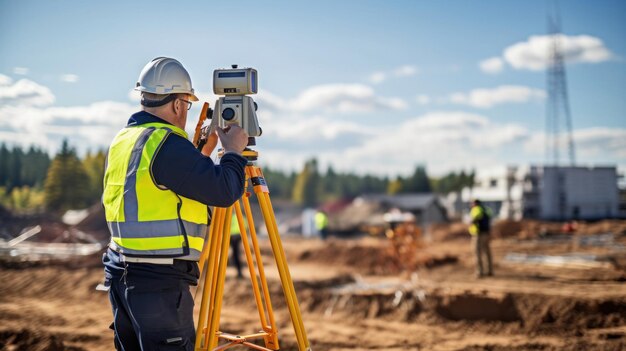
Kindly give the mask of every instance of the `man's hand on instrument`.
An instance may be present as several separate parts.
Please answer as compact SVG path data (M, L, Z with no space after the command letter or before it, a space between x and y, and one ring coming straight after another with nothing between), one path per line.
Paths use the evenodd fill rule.
M230 125L224 128L217 128L217 133L221 142L223 148L225 152L235 152L241 154L242 152L248 144L248 135L246 131L237 125Z

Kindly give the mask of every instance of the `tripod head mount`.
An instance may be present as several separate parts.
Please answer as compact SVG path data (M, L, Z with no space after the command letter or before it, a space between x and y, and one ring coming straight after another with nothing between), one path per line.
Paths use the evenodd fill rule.
M259 155L258 151L246 147L242 153L240 155L248 160L248 165L253 165L258 159L258 155ZM224 155L225 151L223 149L219 149L218 152L218 157L221 157L220 158Z

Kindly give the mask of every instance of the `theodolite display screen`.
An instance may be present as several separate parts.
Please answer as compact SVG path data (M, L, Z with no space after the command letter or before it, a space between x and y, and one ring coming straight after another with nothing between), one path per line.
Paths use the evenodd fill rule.
M218 76L220 78L232 78L241 77L245 77L245 72L222 72L224 73L219 73Z

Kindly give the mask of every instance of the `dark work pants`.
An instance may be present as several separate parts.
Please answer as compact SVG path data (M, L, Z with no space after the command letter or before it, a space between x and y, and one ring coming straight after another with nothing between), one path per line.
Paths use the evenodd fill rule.
M472 239L476 257L477 273L480 276L488 275L492 275L493 271L492 256L490 246L490 234L487 232L482 232L477 235L474 235ZM487 260L484 263L483 257Z
M232 235L231 233L230 240L230 245L232 248L232 258L231 258L236 268L238 277L242 277L242 270L240 258L240 250L241 236L239 235Z
M326 240L328 236L328 229L325 228L320 230L320 236L322 240Z
M147 279L143 277L135 277L131 274L124 274L124 276L112 278L109 295L114 317L115 345L117 350L130 351L177 350L194 351L195 333L193 318L193 311L194 303L187 282L162 279Z

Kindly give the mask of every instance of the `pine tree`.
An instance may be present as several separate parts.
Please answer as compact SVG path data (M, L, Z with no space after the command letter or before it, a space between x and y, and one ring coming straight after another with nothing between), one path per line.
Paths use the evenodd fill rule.
M5 143L2 143L0 147L0 186L7 186L9 178L9 165L10 153Z
M456 191L460 191L466 187L472 187L474 183L475 172L473 170L468 174L463 169L460 173L451 172L447 174L433 182L434 186L433 185L433 189L439 193L446 194Z
M42 186L50 163L50 159L47 153L38 148L31 146L23 158L22 167L23 185L25 185L38 188Z
M306 206L316 206L320 197L320 177L317 168L317 163L316 159L311 159L305 163L303 170L297 176L292 193L293 194L292 198L295 203Z
M83 165L88 175L89 181L89 202L96 202L101 198L103 190L103 183L104 171L106 156L104 151L101 150L96 153L92 155L89 151L83 161Z
M8 185L9 191L15 187L23 186L22 177L22 165L24 154L21 148L22 147L14 146L11 155L9 163L9 178Z
M412 176L407 179L403 182L401 191L404 193L427 193L431 192L430 182L427 175L426 170L424 166L417 166Z
M74 149L69 147L67 140L64 139L61 150L54 158L48 172L44 187L45 199L46 208L53 211L61 211L73 208L83 208L89 204L89 179L82 163L78 158Z
M325 198L330 197L335 197L340 195L340 189L337 188L338 182L338 177L334 170L332 166L329 165L327 169L326 175L320 179L321 183L321 187L323 190L323 195Z

